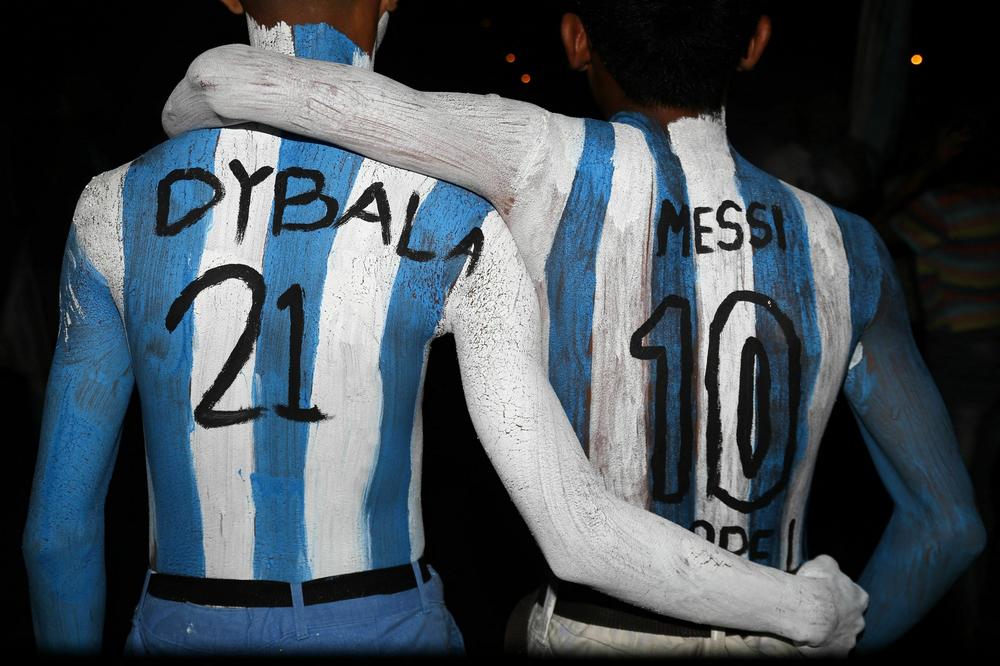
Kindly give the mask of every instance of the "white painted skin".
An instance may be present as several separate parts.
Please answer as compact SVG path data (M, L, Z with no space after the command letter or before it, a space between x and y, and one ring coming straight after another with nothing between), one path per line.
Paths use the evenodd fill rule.
M191 436L191 448L202 516L206 577L245 579L253 578L252 558L239 557L240 553L253 553L255 514L251 478L255 468L253 421L221 428L206 428L196 422ZM244 321L234 313L249 311L251 294L241 285L231 281L205 292L193 303L193 327L191 395L192 411L216 377L244 327ZM213 210L197 275L224 264L240 263L262 273L271 202L264 197L251 197L244 242L235 244L239 197L223 197ZM228 166L231 160L239 158L251 174L261 167L277 164L281 139L271 134L234 129L220 131L213 170L228 192L239 191L238 181ZM218 408L232 410L252 404L257 348L256 343L249 359L220 401ZM273 189L275 174L271 173L261 186Z
M546 113L537 107L492 96L420 93L380 76L343 66L284 58L245 47L227 45L197 58L163 110L164 128L173 135L191 128L232 124L250 119L338 145L407 168L434 175L482 194L501 212L522 252L545 314L544 262L549 253L558 217L569 191L582 140L582 121ZM636 516L606 497L599 518L547 523L532 516L533 501L558 503L563 497L522 498L508 485L557 576L584 583L636 604L680 618L717 625L773 633L841 654L849 650L859 629L862 592L841 574L829 557L804 564L797 577L750 562L635 507ZM550 462L561 480L556 484L578 504L601 479L574 466L588 462L581 454L554 447L535 453ZM724 126L699 118L670 135L681 161L697 162L699 141L725 142ZM601 540L598 553L592 544L566 549L564 533L568 526L616 529L607 523L610 506L620 509L628 527L615 539ZM685 173L719 174L720 182L693 183L693 199L699 187L739 202L730 163L685 165ZM752 283L752 267L736 253L722 260L715 254L697 258L699 270L741 273L740 288ZM610 483L617 493L641 504L645 499L637 489L640 471L626 464L634 461L596 461L603 469L613 464L622 476ZM725 289L699 284L699 308L713 309L735 284ZM753 329L753 312L735 313L727 334L742 338ZM524 368L520 381L544 382L545 353L539 348L539 367ZM843 371L822 373L823 381L838 387ZM789 599L808 600L792 615L785 610ZM510 461L494 460L505 481ZM626 315L641 324L642 306ZM808 485L811 468L792 483ZM465 381L467 392L483 388L472 381ZM630 545L624 555L616 543L619 538ZM701 350L695 362L703 368L705 351ZM709 268L705 261L734 263ZM741 476L730 471L730 488ZM602 270L637 270L607 265ZM814 416L823 423L828 413ZM704 423L696 431L704 438ZM507 373L517 365L506 363Z
M684 174L693 216L695 207L726 200L735 201L744 211L748 207L740 195L734 176L735 169L723 123L716 118L680 118L670 125L671 146L677 156ZM709 327L712 319L704 313L714 313L730 293L739 290L754 291L754 271L751 252L721 252L701 253L692 248L697 279L695 285L698 330L694 333L699 342L694 360L696 377L705 377L708 362ZM720 367L739 367L742 343L756 332L756 310L750 303L741 303L736 307L723 331L720 345ZM698 492L695 515L713 525L734 525L746 529L747 514L731 508L715 497ZM746 497L749 481L742 472L739 456L721 456L720 481L735 497ZM736 442L737 410L721 410L721 434L723 442ZM695 434L699 441L695 451L706 451L708 409L696 410ZM737 396L739 389L739 374L719 372L721 396ZM698 456L696 463L696 488L707 488L708 466L706 456ZM705 382L697 382L696 404L708 405L708 391Z

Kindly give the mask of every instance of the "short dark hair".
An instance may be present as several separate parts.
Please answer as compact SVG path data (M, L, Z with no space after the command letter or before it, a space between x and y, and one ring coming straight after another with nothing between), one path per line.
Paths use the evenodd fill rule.
M701 111L718 111L722 107L730 78L746 50L764 8L761 2L752 0L569 0L568 10L578 15L586 28L593 49L629 98L641 104L670 106Z

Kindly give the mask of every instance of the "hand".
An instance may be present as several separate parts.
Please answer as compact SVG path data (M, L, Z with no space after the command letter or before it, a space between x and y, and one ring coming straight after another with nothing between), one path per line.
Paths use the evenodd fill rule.
M858 635L864 628L865 624L863 616L868 604L868 594L841 571L836 561L828 556L822 555L805 563L799 568L797 575L815 579L824 584L833 607L833 616L828 635L820 644L800 647L802 655L819 657L844 656L854 647Z

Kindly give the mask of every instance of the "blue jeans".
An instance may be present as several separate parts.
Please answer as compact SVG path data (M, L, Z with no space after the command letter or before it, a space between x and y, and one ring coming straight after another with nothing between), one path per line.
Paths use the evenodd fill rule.
M293 586L293 607L275 608L245 608L213 607L161 599L148 594L145 585L124 651L131 656L234 654L329 654L334 653L372 655L418 654L459 655L464 654L464 644L460 631L444 605L442 581L431 568L432 578L425 584L418 575L419 586L391 595L380 595L306 606L302 605L301 586Z

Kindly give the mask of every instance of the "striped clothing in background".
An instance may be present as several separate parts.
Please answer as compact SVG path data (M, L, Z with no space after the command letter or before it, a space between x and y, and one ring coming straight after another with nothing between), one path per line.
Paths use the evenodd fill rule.
M1000 328L1000 187L984 185L956 185L929 191L920 196L902 213L893 219L893 227L915 253L920 297L926 328L935 331L965 332Z

